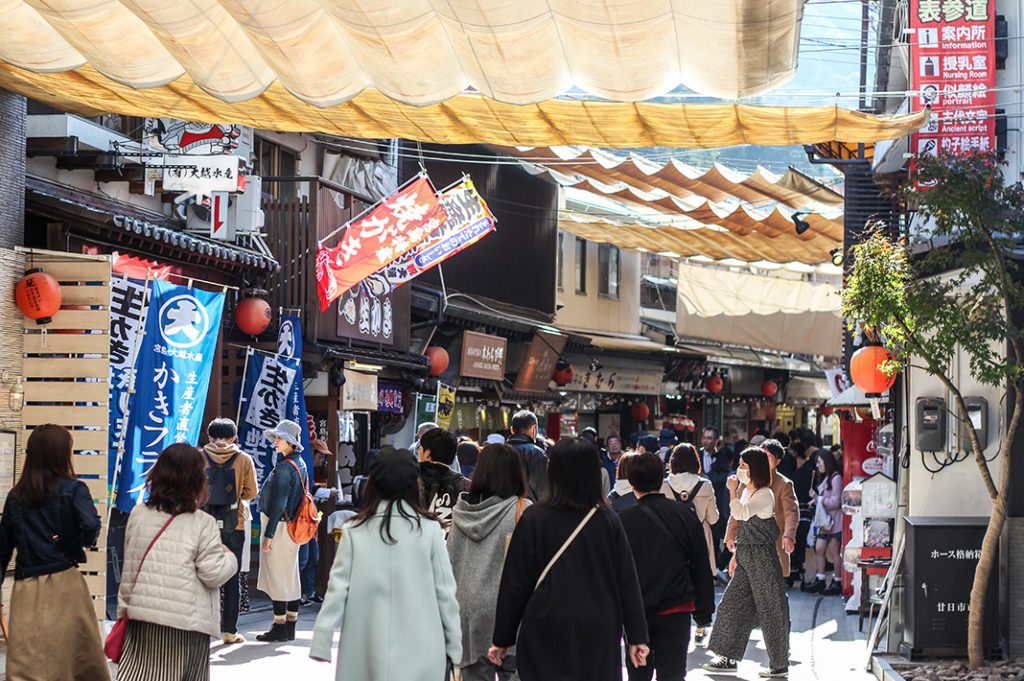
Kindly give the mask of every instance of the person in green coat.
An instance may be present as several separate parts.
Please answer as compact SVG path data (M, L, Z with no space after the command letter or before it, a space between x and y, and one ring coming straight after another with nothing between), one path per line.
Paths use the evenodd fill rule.
M329 662L334 631L341 630L337 662L337 679L373 679L377 681L435 681L444 677L448 663L462 660L461 628L456 586L440 521L420 505L418 488L419 466L410 452L386 447L373 460L364 492L366 502L362 510L344 526L323 604L315 624L309 656L314 660Z

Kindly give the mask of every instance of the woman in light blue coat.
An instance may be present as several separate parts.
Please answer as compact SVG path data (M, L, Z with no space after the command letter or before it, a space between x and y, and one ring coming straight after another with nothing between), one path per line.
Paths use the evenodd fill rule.
M419 466L409 452L385 447L373 460L364 492L365 504L359 514L344 526L323 604L314 627L310 658L330 662L333 635L340 625L341 635L338 647L337 678L382 681L435 681L444 678L448 661L461 661L462 651L459 610L456 598L456 587L440 521L420 506L418 488Z

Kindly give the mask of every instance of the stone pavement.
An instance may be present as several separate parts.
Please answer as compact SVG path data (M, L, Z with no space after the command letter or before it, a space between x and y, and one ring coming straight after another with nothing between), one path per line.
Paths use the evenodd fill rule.
M857 615L845 615L840 598L807 594L791 589L789 593L792 620L790 681L869 681L874 678L863 670L865 634L857 632ZM257 611L241 615L238 629L248 639L245 644L225 646L218 641L211 646L211 681L249 681L301 679L305 681L329 681L335 678L335 667L308 659L308 647L318 606L304 607L301 612L295 642L270 644L255 642L255 635L268 629L272 619L269 602L253 599L252 604ZM745 660L741 662L738 675L711 675L698 668L712 657L704 648L692 649L688 659L688 681L737 678L752 681L758 678L756 674L767 666L767 657L759 631L755 629Z

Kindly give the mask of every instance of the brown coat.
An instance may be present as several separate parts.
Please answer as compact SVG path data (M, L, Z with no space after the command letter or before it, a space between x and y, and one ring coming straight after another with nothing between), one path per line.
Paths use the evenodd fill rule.
M215 463L223 464L238 450L238 454L231 466L235 473L235 478L239 501L237 530L245 530L245 521L252 518L247 501L255 499L259 492L256 480L254 463L252 457L235 446L228 448L219 448L213 443L209 443L204 447L205 453L209 455Z
M788 577L790 570L790 556L782 549L782 541L786 536L795 542L799 519L799 509L792 481L777 472L773 474L771 486L775 502L775 518L779 527L780 535L777 541L777 550L782 568L783 575ZM737 521L730 516L725 537L727 543L735 541L737 533ZM737 498L742 492L742 486L737 489ZM800 546L794 550L801 550Z

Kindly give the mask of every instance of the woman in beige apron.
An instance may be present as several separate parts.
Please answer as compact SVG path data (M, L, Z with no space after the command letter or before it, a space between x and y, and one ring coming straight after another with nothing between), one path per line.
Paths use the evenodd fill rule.
M287 521L294 517L304 493L303 481L308 479L306 468L299 454L302 450L300 426L293 421L283 420L274 428L265 432L265 437L273 442L280 459L264 483L259 495L262 535L260 563L257 588L269 595L273 603L274 623L270 630L257 636L257 640L266 642L287 641L293 640L301 595L298 560L299 545L292 540L287 530Z

